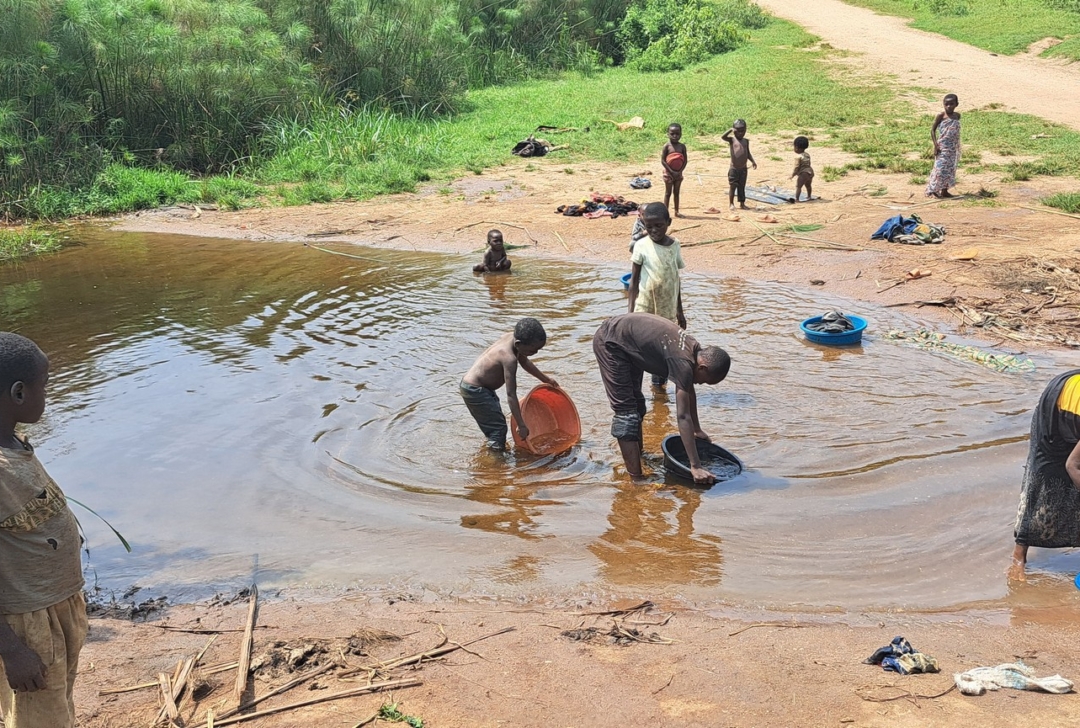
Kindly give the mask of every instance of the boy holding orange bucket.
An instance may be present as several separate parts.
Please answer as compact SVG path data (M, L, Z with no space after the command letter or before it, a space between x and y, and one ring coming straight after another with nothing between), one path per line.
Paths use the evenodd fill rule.
M529 430L522 417L516 387L518 366L540 381L553 386L558 386L557 382L540 371L529 359L546 344L546 333L538 319L526 317L518 321L513 332L504 334L479 357L460 382L459 389L464 402L487 439L489 449L504 450L506 446L507 422L496 391L505 384L509 406L522 440L528 440Z

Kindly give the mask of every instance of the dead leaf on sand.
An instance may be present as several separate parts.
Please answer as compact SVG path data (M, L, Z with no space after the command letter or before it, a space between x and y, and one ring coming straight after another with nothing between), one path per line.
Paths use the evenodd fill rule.
M776 223L779 221L774 216L768 214L758 217L758 221L765 223Z
M975 259L979 252L977 248L969 248L956 253L948 259L955 261L971 261Z

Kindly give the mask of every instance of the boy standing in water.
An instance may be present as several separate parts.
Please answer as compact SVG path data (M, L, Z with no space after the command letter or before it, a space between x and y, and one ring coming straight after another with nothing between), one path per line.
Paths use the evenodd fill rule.
M664 207L670 209L671 196L674 195L674 216L679 218L680 191L685 169L688 159L686 146L680 142L682 131L680 124L674 123L668 127L668 141L661 150L661 162L663 169L663 177L665 184L665 190Z
M795 202L799 201L802 188L806 188L808 202L812 199L812 183L814 176L814 171L811 165L811 158L807 151L809 143L807 137L799 136L794 139L794 150L797 156L793 172L791 177L796 179L796 189Z
M47 357L30 339L4 331L0 335L0 704L6 728L74 728L75 722L73 691L79 656L88 630L80 555L81 540L77 523L61 490L45 471L28 440L15 434L16 425L37 423L44 412L49 363Z
M529 431L522 418L516 387L518 365L535 378L549 385L558 386L556 381L539 371L529 359L546 344L546 333L539 321L534 318L523 318L517 322L514 331L503 335L479 357L460 382L459 388L463 400L488 441L488 446L494 450L505 450L508 425L496 391L505 384L509 406L523 441L528 439Z
M747 161L757 170L757 165L750 151L749 142L745 137L747 126L745 120L737 119L729 130L720 137L729 144L730 154L730 166L728 174L729 188L729 208L735 210L734 202L737 194L741 209L748 209L745 203L746 197L745 190L748 176Z
M655 202L645 205L638 217L647 234L637 241L631 255L632 273L628 293L628 313L651 313L678 324L684 330L686 326L681 297L680 270L685 267L678 241L666 234L671 222L667 207L660 203ZM666 378L658 375L652 375L652 385L658 388L666 388Z
M509 272L512 264L506 253L502 232L497 229L491 229L487 235L487 241L488 249L485 253L482 263L474 266L473 271L477 273L490 272Z

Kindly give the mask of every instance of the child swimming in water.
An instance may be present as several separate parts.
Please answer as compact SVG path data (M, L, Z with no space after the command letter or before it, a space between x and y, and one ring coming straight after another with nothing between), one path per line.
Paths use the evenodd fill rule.
M477 273L490 272L510 272L511 262L507 255L501 230L493 229L487 233L487 241L488 249L485 253L482 263L474 266L473 271Z

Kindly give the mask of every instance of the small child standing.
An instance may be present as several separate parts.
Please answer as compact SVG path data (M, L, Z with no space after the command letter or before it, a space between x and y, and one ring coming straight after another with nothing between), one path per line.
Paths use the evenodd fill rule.
M958 105L958 95L950 93L945 96L943 101L944 111L937 114L930 132L934 147L935 163L927 184L926 197L947 198L954 196L947 190L955 184L960 151L960 123L961 115L955 111Z
M6 728L73 728L75 724L73 689L78 667L78 659L88 631L80 553L81 541L77 523L61 490L45 471L28 440L15 434L16 424L35 424L44 413L49 360L33 341L14 333L0 332L0 704Z
M728 174L729 188L729 208L735 210L734 202L737 194L741 209L748 209L745 203L746 197L745 192L748 174L747 165L748 161L756 171L757 165L750 151L749 140L745 138L747 127L746 122L741 119L737 119L731 128L720 137L729 144L730 154L730 166Z
M664 206L669 208L672 195L674 195L674 216L679 218L680 191L684 176L684 170L688 159L686 146L680 142L682 131L681 124L673 123L668 128L667 132L669 141L663 147L661 153L661 162L663 169L663 177L665 184L665 191Z
M479 357L462 379L459 386L460 393L469 411L487 438L489 449L504 450L506 446L507 422L496 391L505 384L509 406L518 427L518 433L524 441L528 439L529 431L522 418L516 387L518 365L535 378L552 386L558 386L556 381L539 371L528 359L546 345L546 333L539 321L534 318L523 318L517 322L514 331L503 335Z
M799 202L801 190L805 187L807 195L806 200L810 201L812 197L812 183L814 176L814 171L811 165L811 158L807 151L809 143L807 137L799 136L794 139L794 150L797 156L794 169L791 177L796 179L796 188L795 201Z
M499 229L491 229L487 235L487 241L488 249L485 253L482 263L475 266L472 271L476 273L491 272L510 272L511 262L507 255L504 243L503 235Z
M646 205L640 213L639 220L647 234L636 241L631 253L632 271L628 294L628 313L651 313L676 323L685 331L686 321L682 307L680 271L685 265L678 240L666 235L672 221L666 206L656 201ZM655 387L661 388L666 386L666 378L653 375L652 382Z

